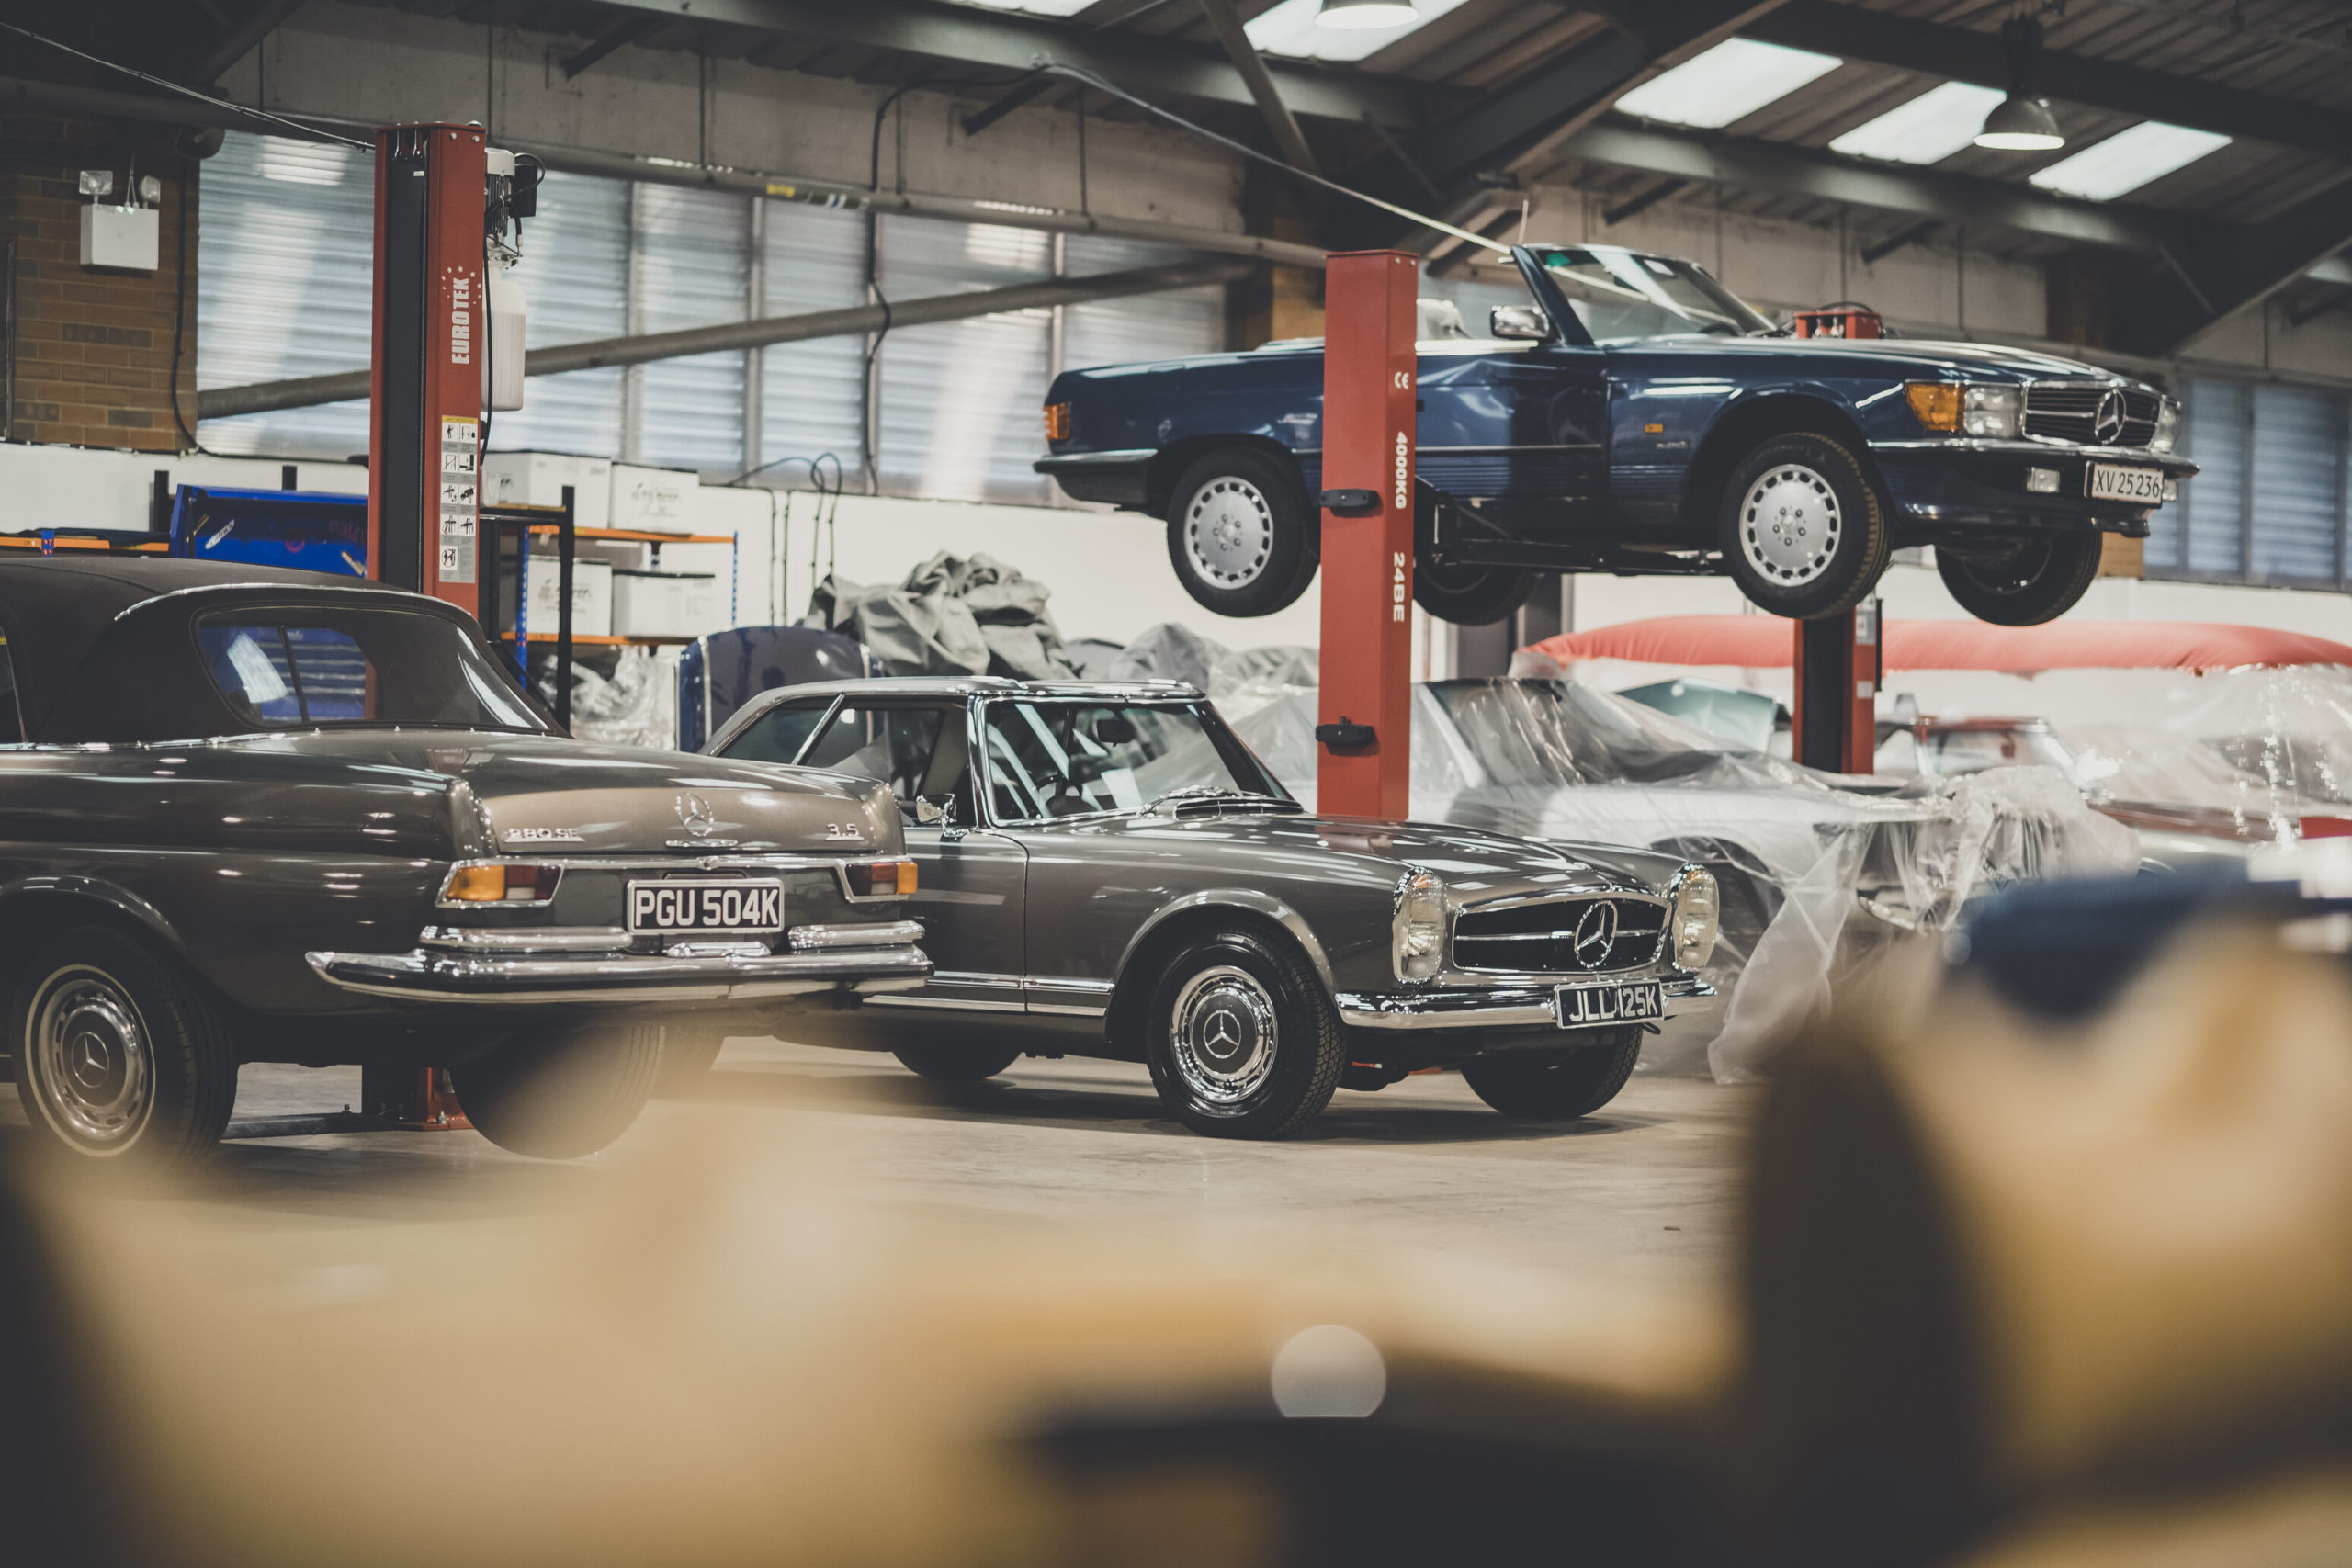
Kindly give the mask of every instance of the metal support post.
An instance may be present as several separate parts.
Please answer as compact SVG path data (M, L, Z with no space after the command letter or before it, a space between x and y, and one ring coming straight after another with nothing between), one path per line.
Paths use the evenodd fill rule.
M1322 444L1321 667L1318 726L1318 808L1331 814L1401 820L1409 814L1410 677L1419 257L1405 252L1374 251L1333 254L1327 274L1326 344Z
M1847 614L1817 620L1794 622L1793 752L1799 763L1829 772L1854 774L1873 773L1876 745L1875 698L1883 679L1880 601L1873 596Z
M576 505L573 487L568 485L561 488L561 516L558 525L560 607L555 666L556 686L554 711L559 727L569 732L571 712L573 650L573 587L576 547Z

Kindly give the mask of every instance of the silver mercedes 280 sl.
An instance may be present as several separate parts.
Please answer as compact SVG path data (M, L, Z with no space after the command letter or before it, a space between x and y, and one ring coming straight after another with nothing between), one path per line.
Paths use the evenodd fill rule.
M1339 1087L1376 1090L1422 1067L1458 1067L1487 1104L1510 1115L1571 1119L1601 1108L1627 1081L1645 1037L1675 998L1709 994L1697 975L1715 942L1718 895L1710 874L1670 856L1620 847L1543 845L1467 829L1308 815L1235 736L1199 690L1187 685L1033 683L991 678L901 678L783 688L745 705L707 748L729 759L797 764L890 784L908 817L906 848L920 868L910 907L936 970L921 989L871 998L861 1010L795 1020L796 1040L893 1053L918 1074L976 1082L1023 1055L1080 1055L1146 1063L1169 1110L1195 1131L1230 1136L1281 1137L1310 1122Z

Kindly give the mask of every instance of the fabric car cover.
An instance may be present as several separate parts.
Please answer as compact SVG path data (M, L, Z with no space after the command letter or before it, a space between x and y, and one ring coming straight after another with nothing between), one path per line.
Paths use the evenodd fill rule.
M868 647L888 675L998 675L1034 680L1075 679L1078 674L1046 606L1050 589L984 553L961 558L943 551L917 566L899 586L867 586L830 575L816 586L803 626L849 633Z

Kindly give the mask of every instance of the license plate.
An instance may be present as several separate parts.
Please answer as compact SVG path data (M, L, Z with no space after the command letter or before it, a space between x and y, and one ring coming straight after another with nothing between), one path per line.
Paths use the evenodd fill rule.
M1559 1028L1576 1028L1660 1020L1664 1016L1662 986L1657 981L1634 982L1561 985L1555 988L1555 1013Z
M2161 470L2094 463L2088 468L2087 491L2089 499L2160 504L2164 502L2165 477Z
M780 880L718 880L671 879L631 882L628 885L628 929L633 932L692 932L713 931L771 933L783 930L783 886Z

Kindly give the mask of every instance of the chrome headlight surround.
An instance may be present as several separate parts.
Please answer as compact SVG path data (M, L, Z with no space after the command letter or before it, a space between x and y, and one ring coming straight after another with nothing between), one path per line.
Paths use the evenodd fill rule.
M1419 983L1434 977L1444 966L1450 915L1450 898L1443 879L1427 871L1416 871L1400 879L1396 890L1392 936L1392 964L1399 982Z
M2180 423L2181 404L2171 397L2159 396L2158 410L2149 445L2151 451L2170 452L2176 448Z
M2023 422L2023 389L2010 383L1969 383L1965 385L1961 417L1961 434L1973 437L2015 439L2021 434Z
M1675 966L1686 972L1697 972L1711 959L1720 933L1720 892L1715 877L1702 866L1686 865L1675 879L1670 888L1668 932Z

